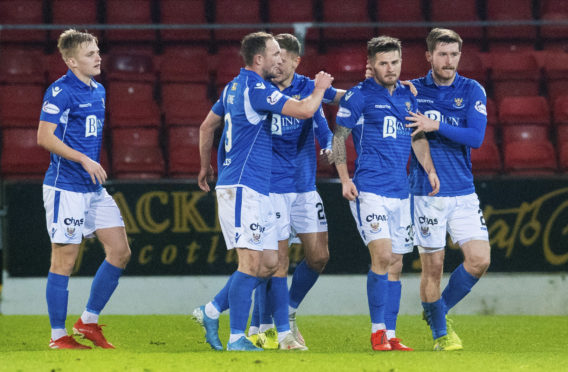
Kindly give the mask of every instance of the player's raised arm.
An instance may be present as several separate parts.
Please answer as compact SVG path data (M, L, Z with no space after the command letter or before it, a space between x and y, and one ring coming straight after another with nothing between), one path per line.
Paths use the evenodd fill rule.
M349 128L339 125L337 125L334 133L332 146L333 158L338 174L342 184L342 195L349 200L353 200L359 195L356 187L349 176L347 165L346 147L345 142L351 131Z
M80 163L83 168L87 171L94 185L98 181L101 185L107 180L107 174L101 165L84 154L70 147L60 140L54 133L58 125L56 124L40 120L37 135L37 144L52 153L59 155L68 160Z
M198 185L201 190L209 192L210 188L207 181L212 181L214 176L214 171L211 162L211 153L213 145L214 134L216 129L222 125L222 117L216 114L212 111L210 111L200 126L199 145L200 156L201 164L198 176Z
M320 71L315 78L315 88L311 95L299 101L294 99L289 99L284 105L282 109L282 114L300 119L308 119L312 117L321 104L326 89L330 88L333 78L330 74Z
M440 184L433 161L431 157L429 144L428 141L423 133L420 133L412 138L412 148L415 155L417 159L420 164L424 169L427 174L432 190L428 195L433 196L438 193L440 188Z

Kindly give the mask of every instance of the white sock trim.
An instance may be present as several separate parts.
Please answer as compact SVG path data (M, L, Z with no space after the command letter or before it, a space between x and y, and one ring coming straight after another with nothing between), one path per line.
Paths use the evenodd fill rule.
M220 317L220 313L217 309L212 303L213 302L210 302L205 305L205 313L208 317L213 319L217 319Z

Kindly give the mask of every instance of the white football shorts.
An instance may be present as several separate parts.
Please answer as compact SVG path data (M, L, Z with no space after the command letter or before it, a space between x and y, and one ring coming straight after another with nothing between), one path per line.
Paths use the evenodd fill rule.
M450 236L453 242L461 245L472 240L489 240L487 227L479 203L477 193L467 195L450 197L413 196L414 204L415 244L425 249L419 248L420 253L440 251L446 246L446 231Z
M311 233L324 232L328 231L326 218L322 200L317 191L311 191L302 193L286 193L280 194L274 193L270 193L270 199L275 209L278 240L286 240L290 238L293 233Z
M270 250L278 250L275 214L269 197L244 186L233 186L231 187L216 188L216 193L218 205L218 213L222 231L226 243L227 249L240 248L247 248L253 250L261 251L265 249Z
M49 186L43 185L43 197L46 214L46 225L52 243L63 244L80 244L84 236L88 238L93 237L96 230L114 227L124 227L124 223L119 209L114 200L104 188L97 192L82 193L63 190Z
M381 239L391 239L393 253L402 254L413 252L413 237L410 210L410 198L403 199L383 197L370 192L360 192L358 197L354 201L350 201L351 211L355 219L361 237L367 246L371 241Z

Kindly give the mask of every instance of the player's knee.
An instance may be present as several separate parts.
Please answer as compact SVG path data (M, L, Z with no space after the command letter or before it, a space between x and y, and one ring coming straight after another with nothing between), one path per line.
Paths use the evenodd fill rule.
M403 262L401 258L400 260L392 260L389 269L389 276L394 275L399 276L402 271L403 266Z
M329 260L330 255L328 250L323 250L317 253L317 254L306 257L306 262L309 267L314 271L321 273L324 269L326 265Z
M479 278L479 277L483 276L489 267L490 263L490 255L478 255L480 256L475 256L468 259L466 267L470 273L474 276Z

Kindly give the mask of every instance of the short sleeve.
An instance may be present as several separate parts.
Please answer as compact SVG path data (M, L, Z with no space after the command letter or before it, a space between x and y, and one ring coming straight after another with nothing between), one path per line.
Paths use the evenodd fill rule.
M56 124L67 122L67 118L69 106L69 93L66 89L54 84L48 88L44 96L40 117L40 121L50 122Z
M257 82L255 85L247 88L249 90L248 95L250 100L250 104L253 109L258 112L266 112L281 113L284 105L290 97L283 94L275 87L267 83L261 82ZM245 99L245 105L246 103L246 97Z
M217 115L223 117L224 115L224 108L222 103L220 99L218 99L212 107L211 110L212 111Z
M341 100L339 105L339 109L336 116L336 122L340 125L349 128L354 128L362 114L364 105L364 97L359 88L352 88L343 96Z

